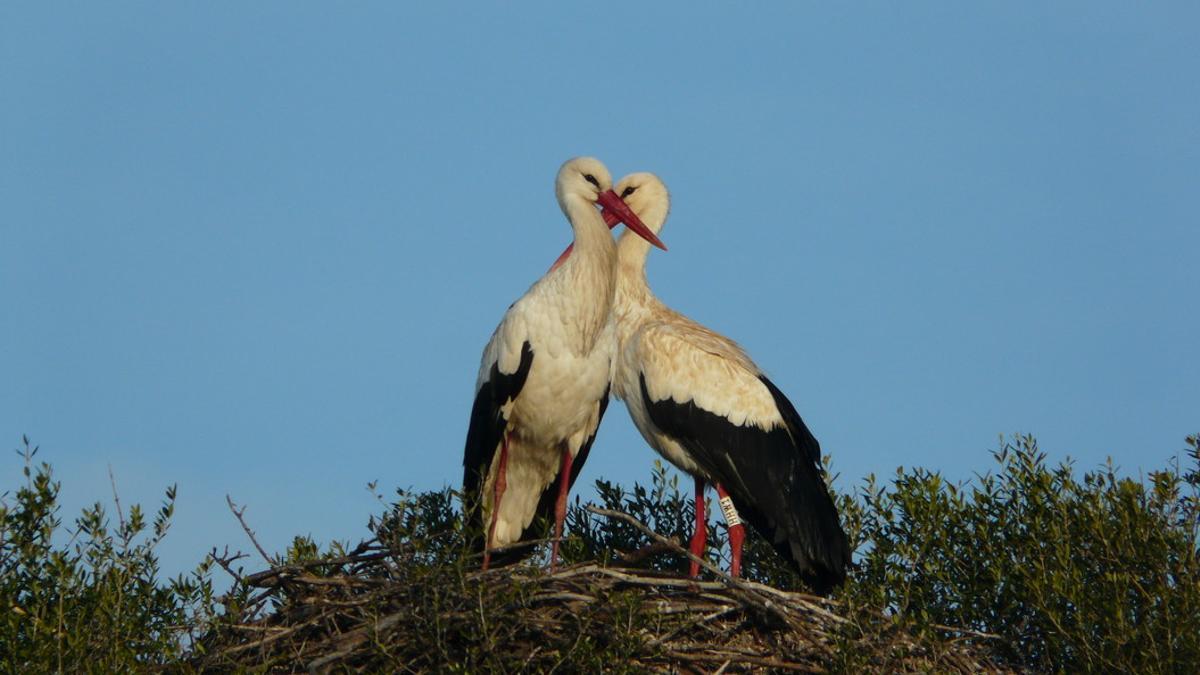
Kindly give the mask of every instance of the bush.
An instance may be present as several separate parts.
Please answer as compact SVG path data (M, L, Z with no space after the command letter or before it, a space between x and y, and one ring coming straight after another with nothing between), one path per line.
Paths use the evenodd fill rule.
M842 596L849 604L884 609L918 627L950 625L1000 636L999 651L1009 663L1044 672L1180 672L1200 662L1200 471L1181 472L1177 465L1150 473L1146 483L1119 476L1111 462L1076 479L1071 462L1050 466L1032 437L1020 436L994 454L1000 468L965 485L953 485L927 469L898 470L889 490L870 476L853 500L842 498L842 511L858 547L858 568ZM1200 438L1189 437L1189 456L1200 468Z
M160 581L155 549L167 533L174 508L175 487L167 488L165 501L148 525L140 507L134 504L126 515L118 509L119 522L113 531L104 507L98 503L86 509L75 521L75 529L63 532L57 501L61 484L53 480L50 465L33 463L38 449L23 438L24 483L14 494L0 494L0 666L5 672L78 671L126 672L176 662L200 634L213 614L213 599L207 564L202 564L193 574ZM64 533L70 538L58 544Z

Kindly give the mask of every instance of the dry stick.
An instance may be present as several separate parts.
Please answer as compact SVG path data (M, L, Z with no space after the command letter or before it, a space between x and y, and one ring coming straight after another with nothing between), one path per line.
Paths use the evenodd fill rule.
M619 555L616 562L625 565L631 565L651 556L667 552L675 552L678 547L665 544L659 542L655 542L632 552Z
M210 553L210 558L226 571L237 582L243 582L243 577L232 569L231 564L247 555L239 551L239 552L231 556L228 551L228 546L225 546L223 553L219 556L214 546Z
M257 647L263 647L280 639L303 629L319 623L325 616L317 616L306 621L295 624L289 627L285 627L279 632L262 639L251 641L223 649L216 654L220 656L227 656L248 650Z
M358 579L354 579L343 577L319 577L307 575L293 578L291 581L296 583L307 584L313 586L333 586L351 588L361 588L367 586L379 586L385 583L381 580L373 581Z
M277 561L273 560L265 551L256 539L254 533L248 526L243 517L246 506L239 511L229 495L227 493L227 504L260 554L266 561L269 565L273 566L277 565Z
M595 602L596 598L591 596L569 592L558 592L556 593L550 593L534 595L530 599L533 601L538 601L542 602L555 600L562 601L578 601L588 603Z
M737 606L726 598L721 603L703 602L696 602L688 600L680 601L673 601L665 599L659 600L654 604L654 612L661 615L682 614L694 614L698 612L712 612Z
M691 629L727 614L739 608L735 606L729 606L707 614L699 618L679 626L670 632L661 636L650 642L650 646L657 646L673 638L680 633L687 629Z
M632 585L649 586L658 586L688 589L724 590L728 587L717 582L705 582L679 578L672 579L668 578L647 578L609 568L597 568L594 572L611 577Z
M526 671L535 656L540 652L542 648L541 646L536 646L527 657L521 669L522 672Z
M673 659L692 662L703 663L715 662L726 658L740 665L749 664L794 671L817 673L827 672L824 669L805 664L789 663L773 659L742 654L736 654L731 657L727 654L715 655L701 654L691 654L686 652L672 651L667 654Z
M115 504L119 518L119 522L122 532L124 532L126 527L126 523L119 497L114 474L111 463L108 466L108 472L112 489Z
M247 576L245 580L248 584L257 586L262 585L273 578L287 574L298 574L314 568L372 561L385 558L389 555L386 551L364 555L349 556L282 565Z
M505 552L510 550L528 548L532 549L542 544L555 542L556 538L551 537L537 539L525 540L499 546L492 547L488 550L493 554ZM472 557L482 557L482 552L472 553ZM506 566L502 566L494 569L502 569Z
M820 603L834 607L841 606L838 601L809 594L789 591L785 591L754 581L738 579L739 583L743 586L752 589L789 600L799 600L806 603Z
M938 624L929 624L933 628L948 632L953 632L985 639L1001 639L1000 635L982 632L971 629L963 628L959 628Z
M342 649L310 662L307 667L310 672L316 672L321 668L353 653L358 646L366 640L372 629L376 632L380 632L399 622L411 610L405 610L388 616L376 621L374 625L365 625L350 631L343 635L339 641L343 643Z
M734 581L717 567L711 564L706 560L696 556L686 549L684 549L672 540L654 531L647 526L631 516L623 512L596 507L589 504L584 508L595 514L624 521L648 536L655 541L668 546L674 551L686 554L689 560L697 562L704 568L712 572L721 578Z

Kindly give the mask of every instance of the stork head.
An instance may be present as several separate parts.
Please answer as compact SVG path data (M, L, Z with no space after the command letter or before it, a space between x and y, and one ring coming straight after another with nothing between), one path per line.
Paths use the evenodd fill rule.
M567 161L560 169L556 181L556 196L565 209L568 203L575 199L582 199L592 204L598 204L633 231L654 245L665 250L666 248L654 233L649 230L638 217L618 196L612 189L611 174L600 160L589 157L579 157Z
M627 175L618 182L614 190L630 209L634 211L650 231L656 235L660 232L668 216L670 208L670 198L668 190L662 180L653 173L641 172ZM617 219L606 213L606 223L615 226Z
M578 157L567 161L561 166L556 179L556 195L561 202L570 197L577 196L593 203L597 202L601 193L612 190L612 179L610 173L603 163L593 157Z

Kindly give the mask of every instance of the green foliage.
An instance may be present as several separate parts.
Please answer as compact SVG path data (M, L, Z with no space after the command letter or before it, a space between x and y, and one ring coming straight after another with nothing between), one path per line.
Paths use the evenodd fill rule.
M562 545L561 553L566 563L596 560L611 561L614 555L634 566L661 571L687 573L689 563L685 556L669 551L639 558L635 555L653 544L649 537L628 523L597 516L586 509L577 495L569 510L565 527L568 537ZM659 534L672 538L686 547L692 533L695 517L693 496L682 494L679 488L679 476L670 470L660 461L654 460L650 489L636 482L630 491L604 480L596 480L596 487L599 507L626 512ZM713 528L709 525L710 553L718 553L724 540L713 536Z
M104 507L98 503L83 510L65 543L55 542L62 527L57 500L60 488L47 464L33 462L38 449L24 439L24 485L0 497L0 668L7 672L129 671L171 662L180 656L205 627L212 615L213 599L207 564L202 564L192 575L160 580L155 549L168 531L175 501L175 486L167 489L164 503L148 522L139 505L133 505L125 515L118 506L119 523L113 529Z
M381 517L371 519L368 526L377 539L393 551L404 551L420 564L430 566L465 564L471 553L467 544L474 538L464 531L466 523L458 508L456 494L448 489L434 492L416 493L404 490L397 490L398 498Z
M1172 672L1187 664L1200 663L1200 481L1196 471L1181 473L1177 466L1150 473L1145 483L1119 476L1111 463L1076 478L1071 463L1050 466L1032 438L1024 435L995 453L999 471L982 475L968 485L956 485L925 469L899 470L889 489L870 476L853 501L842 500L843 512L858 548L858 568L842 597L853 606L884 608L899 620L927 628L940 624L996 634L1002 654L1013 664L1046 672ZM1190 455L1200 464L1200 441L1192 436Z

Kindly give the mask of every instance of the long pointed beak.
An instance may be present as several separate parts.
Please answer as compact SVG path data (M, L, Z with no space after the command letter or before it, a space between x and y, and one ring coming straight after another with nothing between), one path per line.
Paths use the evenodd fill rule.
M597 201L607 212L611 212L619 221L624 223L628 228L653 245L665 251L667 248L655 234L649 230L636 214L624 202L614 191L610 190L599 194Z
M611 229L622 222L622 218L602 202L605 207L602 211L602 216L606 225ZM559 267L571 254L573 250L573 243L570 243L553 264L549 271L553 271ZM649 238L644 234L633 227L631 227L636 233L645 238L651 243L665 250L667 249L656 236L646 228L645 232L649 234ZM640 225L642 223L633 212L624 203L624 202L611 191L604 194L612 194Z

